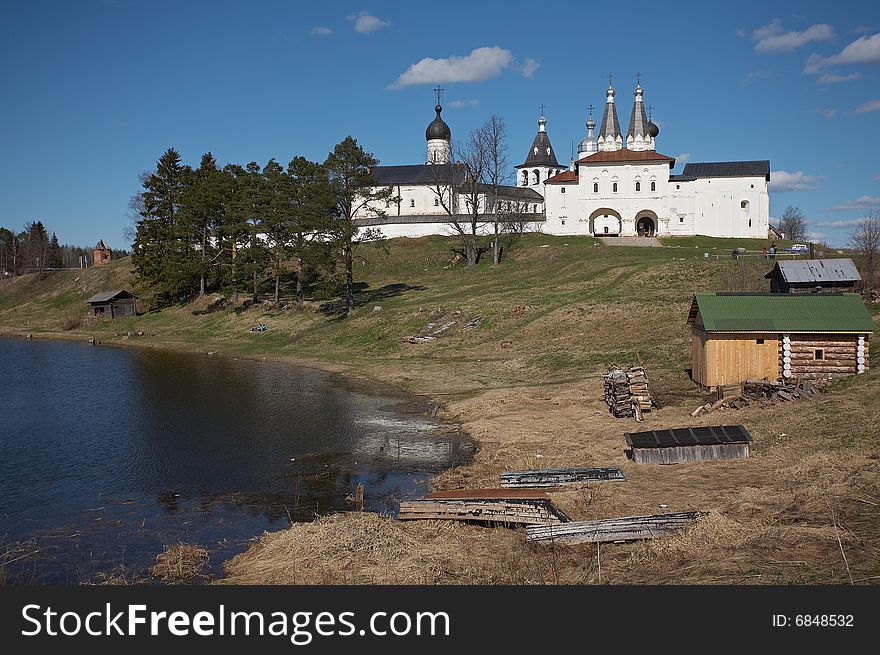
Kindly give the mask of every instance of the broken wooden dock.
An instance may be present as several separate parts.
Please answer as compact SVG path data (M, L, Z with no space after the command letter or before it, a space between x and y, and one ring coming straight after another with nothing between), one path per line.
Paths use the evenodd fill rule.
M579 467L571 468L555 468L504 472L500 476L501 488L524 487L537 488L607 481L625 481L625 477L619 469L614 467L599 467L593 468Z
M452 520L525 525L552 525L569 521L568 517L555 506L545 492L528 489L470 489L429 493L425 499L401 501L397 519L404 520Z
M598 520L569 522L557 525L526 527L527 541L562 544L621 542L649 539L690 526L703 513L694 511L655 515L604 519Z

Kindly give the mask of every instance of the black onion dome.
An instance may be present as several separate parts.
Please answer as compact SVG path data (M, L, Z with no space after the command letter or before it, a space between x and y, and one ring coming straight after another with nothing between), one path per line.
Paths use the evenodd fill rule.
M429 125L426 130L426 139L427 141L438 139L449 141L451 140L451 130L441 117L442 106L438 103L435 108L436 116L434 120Z
M650 121L648 121L647 126L647 130L649 137L656 138L659 133L659 129L657 125Z

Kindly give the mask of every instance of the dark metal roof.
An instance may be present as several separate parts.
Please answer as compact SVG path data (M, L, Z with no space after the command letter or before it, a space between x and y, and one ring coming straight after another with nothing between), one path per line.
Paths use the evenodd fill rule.
M769 181L770 177L770 160L756 160L754 161L719 162L703 162L686 164L683 171L683 176L691 176L695 178L752 176L762 176Z
M853 261L848 258L840 258L836 259L794 260L785 260L777 261L773 269L764 278L771 278L778 269L787 283L855 282L861 281L861 277Z
M371 168L372 175L379 186L398 185L429 185L439 183L444 183L450 179L450 164L418 164L414 165L388 166L375 166ZM456 181L461 182L465 173L464 167L457 164L455 174L461 177Z
M695 181L697 178L693 176L683 175L669 175L669 182L686 182Z
M615 104L613 100L610 102L606 102L602 120L600 124L598 136L608 138L614 139L619 136L622 136ZM609 90L613 99L613 90L609 89Z
M499 185L498 189L499 197L506 199L514 199L525 200L543 203L544 199L540 193L529 187L521 187L505 185ZM480 191L488 194L493 192L493 187L489 185L480 185Z
M625 433L626 444L634 448L660 448L684 446L723 445L750 443L753 439L744 426L740 425L733 426L712 426Z
M120 289L120 290L101 292L88 299L86 303L102 303L120 299L135 298L137 297L125 290Z
M451 139L451 131L448 125L443 120L441 117L442 107L438 103L435 108L436 115L434 119L429 125L426 130L426 140L440 139L450 141Z
M634 102L626 138L640 136L645 137L649 136L649 122L645 110L644 105L639 94Z
M527 157L524 163L515 168L520 168L534 166L545 166L558 167L559 165L546 131L538 131L529 150Z

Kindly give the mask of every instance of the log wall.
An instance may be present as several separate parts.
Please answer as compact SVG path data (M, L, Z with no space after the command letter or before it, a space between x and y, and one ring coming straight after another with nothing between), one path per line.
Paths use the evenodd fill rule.
M866 336L862 356L858 352L858 335L806 334L791 334L789 358L791 377L797 379L811 379L852 375L858 372L858 357L863 357L864 370L868 370L868 341ZM785 356L781 340L778 355L779 368L783 369ZM818 348L823 351L823 359L816 359L815 352Z

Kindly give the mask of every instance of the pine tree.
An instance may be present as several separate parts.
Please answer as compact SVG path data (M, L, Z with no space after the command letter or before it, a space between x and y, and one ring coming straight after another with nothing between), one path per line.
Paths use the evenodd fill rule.
M301 309L303 302L303 287L309 271L326 268L328 251L325 245L331 235L336 211L336 201L324 167L299 156L289 162L287 172L290 182L290 253L292 257L296 276L296 307Z
M333 149L324 164L329 178L336 205L336 220L334 224L335 241L338 245L345 272L345 299L347 311L354 309L353 280L353 263L354 253L359 243L381 238L381 232L374 229L361 229L357 224L354 217L360 211L368 211L378 216L384 216L385 212L380 206L392 197L393 187L377 188L377 183L371 172L371 168L379 163L373 155L363 150L352 136L348 136Z
M47 266L51 268L63 268L64 265L62 249L56 234L53 232L49 244L47 256Z
M180 156L173 148L169 148L158 161L156 169L143 183L141 218L137 224L132 260L138 277L148 289L157 307L186 300L194 295L199 272L199 263L181 213L182 201L192 178L192 169L181 164Z
M208 152L202 156L199 168L193 171L190 182L183 192L181 209L182 225L190 242L198 253L198 261L199 295L204 296L208 285L216 255L216 230L223 220L222 216L224 209L224 174L219 170L212 154Z

